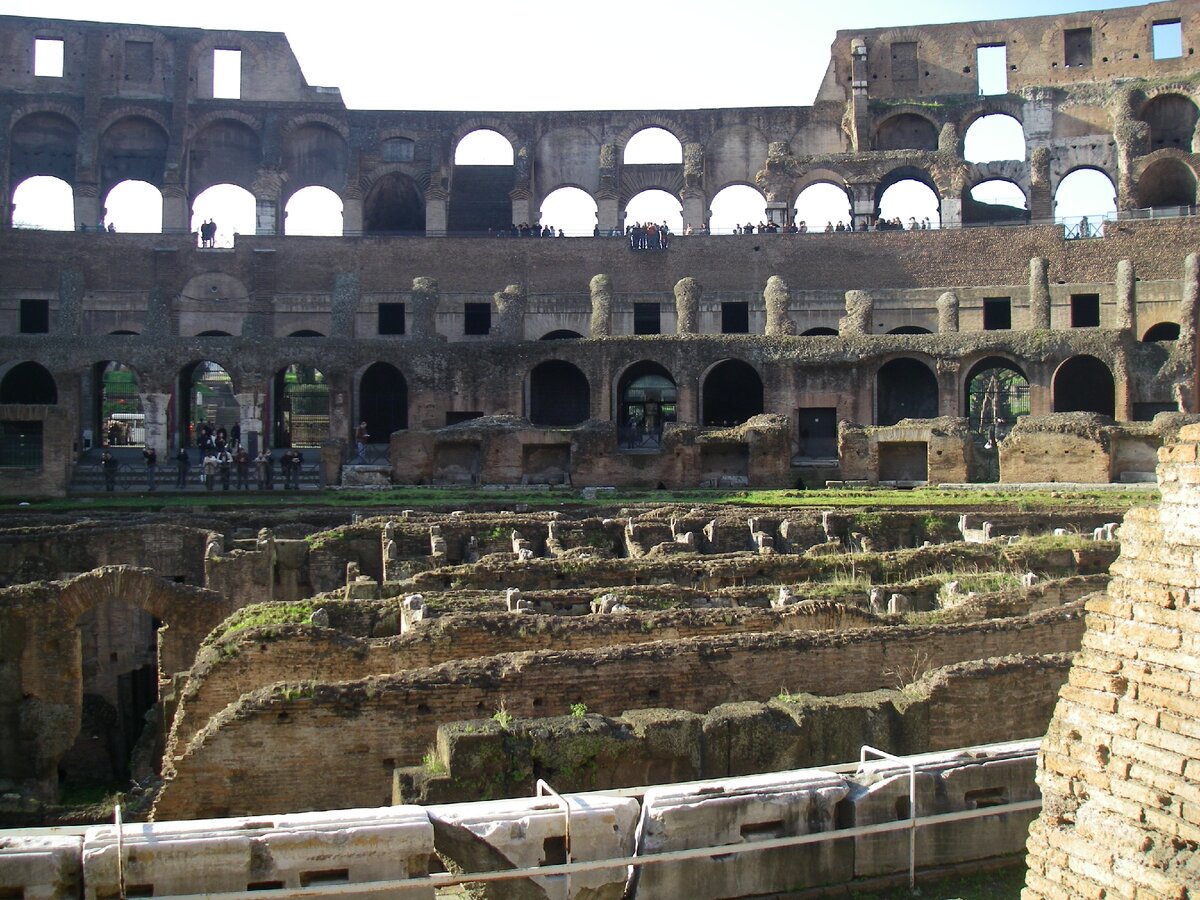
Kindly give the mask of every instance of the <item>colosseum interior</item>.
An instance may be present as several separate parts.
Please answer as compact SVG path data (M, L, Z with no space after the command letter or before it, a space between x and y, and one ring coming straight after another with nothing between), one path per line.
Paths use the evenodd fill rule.
M942 814L910 844L922 876L1016 870L1026 898L1200 898L1200 405L1196 330L1199 316L1200 5L1167 0L1142 6L1037 18L838 32L813 106L658 111L434 112L348 109L336 88L309 86L284 35L0 16L0 499L0 827L0 897L109 897L321 890L368 896L625 897L812 896L819 885L882 891L906 882L910 817ZM196 229L195 200L213 185L235 185L253 197L256 232L216 241ZM23 228L17 190L30 178L56 178L71 189L71 232ZM162 233L114 233L103 227L112 190L135 180L161 198ZM532 239L543 201L565 186L588 194L596 213L592 234ZM340 235L288 235L288 201L315 186L341 201ZM937 201L932 227L880 227L884 195L901 181L922 184ZM634 234L625 208L647 189L677 197L683 229L664 237ZM1088 221L1058 212L1060 186L1079 171L1106 177L1113 209ZM997 117L1020 126L1021 159L968 161L967 132ZM710 228L714 198L738 184L760 192L761 222L736 235ZM816 184L844 191L848 228L801 230L798 198ZM509 142L511 165L457 164L455 147L480 130ZM651 127L674 136L678 163L625 163L625 146ZM213 433L251 459L199 479ZM216 54L240 53L240 96L213 92ZM982 92L980 52L1004 51L1004 88ZM995 181L1017 189L1020 204L983 203L973 191ZM550 873L496 882L464 874L541 867ZM38 69L45 47L62 52L57 73ZM864 745L883 751L884 763L856 763ZM1159 52L1160 34L1178 34L1179 53Z

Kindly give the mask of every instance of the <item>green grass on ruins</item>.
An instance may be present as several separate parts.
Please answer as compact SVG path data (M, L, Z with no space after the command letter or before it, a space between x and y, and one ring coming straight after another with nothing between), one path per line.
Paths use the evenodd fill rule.
M1049 489L942 489L934 487L909 490L879 489L765 490L643 490L623 489L599 492L595 499L585 498L580 490L558 488L546 491L494 490L475 488L400 487L386 490L327 490L290 494L245 492L182 494L128 492L30 501L19 510L34 512L57 512L95 510L135 510L140 511L232 508L315 507L447 509L474 507L484 509L509 508L521 503L532 510L622 505L655 505L674 504L768 507L999 508L1011 507L1019 511L1087 507L1114 509L1158 502L1158 491L1142 488L1125 490L1077 488ZM0 510L16 511L22 498L0 500Z

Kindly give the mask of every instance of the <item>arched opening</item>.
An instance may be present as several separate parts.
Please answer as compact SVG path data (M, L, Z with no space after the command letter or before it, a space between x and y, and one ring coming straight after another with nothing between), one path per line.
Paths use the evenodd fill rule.
M665 223L671 233L679 234L682 230L682 205L679 199L664 190L651 189L640 192L630 199L625 209L625 226L652 223L660 225Z
M962 210L963 223L970 224L1026 222L1029 218L1028 203L1023 191L1014 183L1000 179L990 179L976 184L964 198Z
M540 338L540 340L563 340L580 339L584 336L572 330L564 329L558 329L547 333Z
M970 163L982 163L1005 160L1026 160L1025 136L1021 123L1014 117L1007 114L995 113L982 116L975 120L967 130L964 136L964 159Z
M115 185L105 199L103 208L105 219L118 233L162 233L162 196L160 190L152 184L143 181L127 180Z
M1175 341L1179 339L1180 331L1180 324L1172 322L1160 322L1150 327L1145 333L1142 338L1142 342L1156 342Z
M749 225L752 233L765 219L766 200L759 191L747 185L730 185L720 191L713 197L710 208L710 231L714 234L724 234L733 233L735 229ZM695 227L702 223L687 223Z
M284 214L284 234L289 235L326 236L340 236L343 232L343 204L341 198L332 190L319 186L308 186L296 192L288 199Z
M232 248L237 234L256 234L256 203L254 197L249 191L234 184L218 184L206 189L194 199L192 206L191 232L202 235L202 226L208 221L215 225L214 235L210 247Z
M35 362L22 362L10 368L0 380L0 404L35 405L57 405L57 389L54 377L47 369Z
M495 131L480 128L464 136L456 146L448 212L448 229L452 232L498 232L510 229L512 222L512 202L510 196L515 183L515 172L513 147L507 138Z
M346 141L338 131L322 123L306 123L289 131L284 139L283 166L287 174L287 183L300 189L318 185L336 192L346 184L349 154Z
M813 327L802 332L800 336L837 336L839 332L835 329L827 327Z
M1149 144L1151 152L1165 148L1175 148L1189 153L1192 149L1192 141L1199 113L1194 102L1187 97L1177 94L1164 94L1153 98L1144 105L1139 118L1149 126Z
M763 387L762 380L755 369L741 360L731 359L720 362L712 367L702 382L702 424L708 426L735 426L743 423L750 418L763 412Z
M651 361L641 361L625 370L618 382L618 424L622 445L628 449L658 450L661 446L663 426L675 421L677 416L677 391L674 379L664 367Z
M359 419L366 422L373 443L388 443L393 432L408 429L408 394L406 381L401 372L389 363L377 362L365 369L359 383Z
M325 337L325 335L317 331L309 329L302 329L290 333L287 337L294 338L316 338Z
M585 191L576 187L567 186L558 188L546 196L540 207L540 223L544 226L549 225L557 232L561 230L567 237L593 236L598 222L598 209L596 201Z
M221 330L207 330L198 333L197 337L232 337L231 333Z
M933 123L919 115L911 113L903 113L890 117L878 125L876 133L875 149L883 151L892 150L913 150L936 151L938 147L938 132Z
M1081 168L1068 173L1058 184L1054 197L1054 214L1057 220L1067 227L1068 234L1082 237L1099 236L1103 233L1103 221L1117 218L1116 188L1109 176L1101 170L1090 168Z
M380 234L425 234L425 209L423 195L412 178L400 173L389 173L375 181L368 192L363 205L363 227L365 233Z
M844 187L824 182L808 186L797 196L794 207L794 221L798 229L808 232L821 232L828 226L835 227L840 223L851 228L853 224L853 218L850 196Z
M136 373L127 366L113 361L96 363L93 369L94 397L91 421L102 444L112 447L141 447L145 445L145 418Z
M682 143L672 133L660 127L647 127L634 134L627 142L624 148L622 160L625 165L646 164L681 164L683 159Z
M215 362L199 361L186 366L180 373L174 403L176 414L177 443L181 446L213 447L219 435L227 441L236 426L240 435L240 407L234 394L232 379L225 369Z
M1087 354L1067 359L1055 372L1052 387L1053 412L1091 412L1111 417L1115 416L1115 382L1110 369L1100 360Z
M78 140L78 130L73 122L60 114L49 112L37 112L23 117L13 126L9 143L10 163L10 184L17 184L32 176L51 176L70 183L76 176L76 151Z
M1190 168L1182 161L1174 158L1164 158L1156 161L1146 168L1139 179L1137 185L1138 202L1142 208L1189 207L1196 203L1196 177Z
M272 425L273 446L277 448L292 447L318 447L330 437L329 386L323 374L313 366L292 364L274 374L269 414Z
M136 232L161 232L161 195L158 195L158 213L149 210L151 202L149 194L130 196L131 205L119 209L113 208L113 188L124 183L143 184L158 190L163 184L169 140L168 135L158 123L143 116L127 116L113 123L102 135L99 148L101 179L101 188L108 191L109 197L105 204L108 211L108 221L114 221L118 230ZM134 199L146 204L147 209L141 210L131 204ZM153 230L148 226L155 218L160 224Z
M1003 357L987 357L974 364L965 378L964 412L974 433L986 442L985 449L992 450L996 442L1006 436L1020 416L1029 415L1029 382L1024 372L1018 365Z
M876 380L876 394L877 400L876 425L889 426L907 418L914 419L933 418L938 415L938 388L936 376L930 368L919 360L908 358L900 358L889 361L880 368Z
M926 173L918 169L905 168L892 173L881 182L877 190L876 209L879 228L912 229L927 227L940 228L940 199Z
M567 427L576 425L590 418L590 386L584 373L571 363L558 360L549 360L538 365L530 372L530 421L536 425L552 427Z
M929 334L933 333L929 329L919 326L907 325L909 326L899 326L886 332L887 334L896 335L908 335Z
M13 192L12 223L14 228L24 228L37 230L70 231L74 229L74 200L72 188L65 180L51 176L33 176L20 183ZM81 227L91 228L97 223L79 223Z

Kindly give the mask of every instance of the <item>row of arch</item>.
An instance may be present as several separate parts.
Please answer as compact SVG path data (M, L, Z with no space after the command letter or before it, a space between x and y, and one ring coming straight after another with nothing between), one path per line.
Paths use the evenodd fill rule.
M293 363L275 374L263 416L271 446L318 446L330 433L329 389L321 372ZM167 426L179 446L195 445L202 429L231 431L242 420L231 376L218 364L202 359L179 370ZM531 368L527 378L527 412L532 424L545 427L572 427L591 418L594 387L581 369L567 360L549 359ZM939 381L933 369L918 357L900 356L881 363L875 374L875 425L892 425L906 418L931 418L940 415ZM674 375L658 361L642 360L626 367L616 376L613 414L618 424L653 431L677 419L678 390ZM701 426L735 426L764 411L764 383L758 370L744 360L729 357L712 365L699 379ZM1116 406L1115 379L1107 364L1091 355L1077 355L1062 362L1054 371L1050 390L1054 412L1093 412L1113 417ZM92 421L107 443L137 445L136 434L112 432L111 428L136 423L141 415L136 372L121 363L106 361L94 366ZM379 360L365 367L357 376L357 417L368 422L377 439L408 427L408 382L396 366ZM53 374L35 361L12 364L0 379L0 404L57 405L59 392ZM976 362L964 375L964 415L975 416L976 380L1002 372L1013 373L1028 390L1029 379L1018 361L993 355Z

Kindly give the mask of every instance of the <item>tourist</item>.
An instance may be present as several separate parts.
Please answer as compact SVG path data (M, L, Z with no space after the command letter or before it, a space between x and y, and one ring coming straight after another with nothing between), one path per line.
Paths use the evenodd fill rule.
M100 464L105 482L105 489L108 493L114 491L119 464L110 452L103 451Z
M240 423L236 423L231 426L229 434L230 445L231 449L237 449L241 444L240 440L241 434Z
M155 448L146 446L143 450L147 477L148 490L154 492L156 488L157 454Z
M834 232L834 227L832 221L827 221L827 224L824 230L826 234Z
M186 489L188 476L190 467L190 460L188 452L186 448L181 446L176 455L177 471L176 488L181 489Z
M216 456L216 461L220 472L223 490L228 491L230 487L230 479L232 471L233 457L225 446L221 446L218 450Z
M300 482L303 470L304 457L300 450L295 448L291 451L292 459L292 473L294 488L298 490L301 487Z
M271 478L272 461L269 449L263 448L255 458L256 486L258 490L270 490L272 487L272 476Z
M369 436L367 423L365 420L360 422L355 434L356 450L356 454L355 463L366 464L365 452Z
M234 455L234 463L236 467L236 486L238 490L248 490L248 478L251 459L245 448L239 447Z
M205 452L202 464L202 478L207 490L212 491L214 488L218 466L216 458L212 449Z

